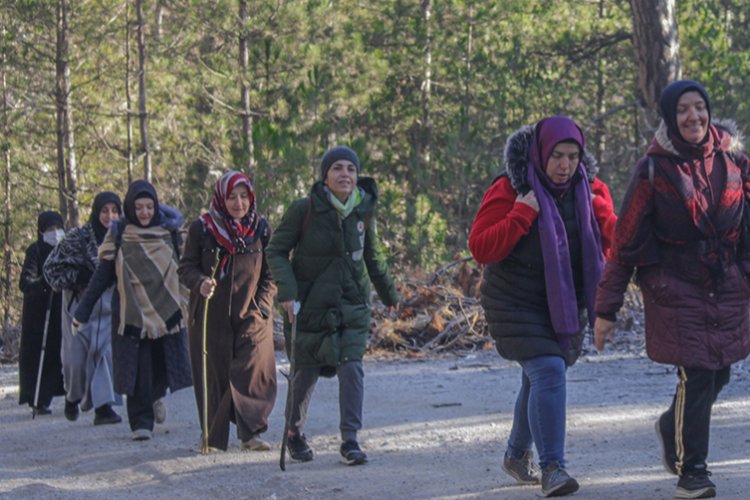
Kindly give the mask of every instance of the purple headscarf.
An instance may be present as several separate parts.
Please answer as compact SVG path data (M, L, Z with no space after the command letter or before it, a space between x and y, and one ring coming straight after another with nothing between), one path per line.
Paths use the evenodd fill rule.
M574 176L566 184L556 185L546 176L546 164L556 145L563 141L574 141L579 145L582 158L585 144L582 131L572 119L562 116L553 116L541 120L534 128L526 179L536 195L540 207L538 222L544 265L547 299L553 328L564 353L569 349L571 337L580 333L577 301L567 234L562 218L556 206L554 198L562 196L571 186ZM585 164L580 160L576 170L580 178L572 187L574 191L576 215L582 251L582 267L585 302L588 312L589 324L593 326L595 292L604 264L599 227L592 209L592 195Z

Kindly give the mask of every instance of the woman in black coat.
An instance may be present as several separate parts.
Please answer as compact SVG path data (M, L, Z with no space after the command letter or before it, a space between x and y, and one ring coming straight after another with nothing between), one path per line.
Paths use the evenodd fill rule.
M37 241L28 247L20 277L19 286L24 295L19 362L19 404L28 404L36 414L43 415L51 413L49 406L53 397L65 394L64 390L60 352L61 346L61 294L54 292L43 276L43 264L56 244L64 235L63 227L64 223L60 214L52 211L39 213L37 225L38 233ZM43 346L45 326L47 326L47 335L38 398L35 409L36 389L40 359Z

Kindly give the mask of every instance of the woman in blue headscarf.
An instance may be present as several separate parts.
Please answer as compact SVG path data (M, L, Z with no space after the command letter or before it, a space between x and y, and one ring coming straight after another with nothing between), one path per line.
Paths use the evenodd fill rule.
M499 176L485 194L471 229L469 247L475 260L486 265L481 288L481 297L489 328L501 357L519 362L522 369L522 382L516 403L513 424L503 462L502 469L522 484L541 484L544 496L562 496L578 491L579 485L567 472L564 453L566 389L566 369L579 357L585 324L583 312L587 310L589 322L593 322L594 295L615 222L611 197L605 184L594 177L594 160L586 153L583 132L569 117L553 116L521 129L509 137L505 150L506 172ZM539 466L533 460L532 447L535 443L539 456Z

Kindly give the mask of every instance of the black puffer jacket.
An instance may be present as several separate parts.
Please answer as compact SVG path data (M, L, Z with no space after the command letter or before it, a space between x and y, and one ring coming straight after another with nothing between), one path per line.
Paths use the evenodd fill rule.
M546 292L542 252L537 219L533 224L528 234L521 239L508 257L485 268L481 290L482 302L489 328L501 357L512 360L522 360L544 355L554 355L564 357L568 365L572 365L579 355L585 321L581 256L581 247L576 220L574 190L570 189L557 203L566 229L582 330L572 341L571 349L563 354L552 326ZM506 175L517 192L526 192L527 152L531 139L532 127L524 127L509 137L505 150ZM584 159L590 171L596 164L588 153L584 151ZM574 182L584 182L588 181L579 176Z

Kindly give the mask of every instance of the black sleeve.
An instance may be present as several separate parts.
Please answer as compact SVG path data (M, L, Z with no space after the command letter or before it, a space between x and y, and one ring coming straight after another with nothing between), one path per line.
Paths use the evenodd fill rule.
M97 267L78 305L74 314L74 319L80 323L86 323L89 319L94 306L104 292L116 279L115 268L115 262L112 260L102 260Z

